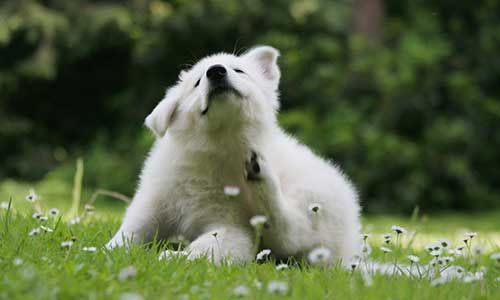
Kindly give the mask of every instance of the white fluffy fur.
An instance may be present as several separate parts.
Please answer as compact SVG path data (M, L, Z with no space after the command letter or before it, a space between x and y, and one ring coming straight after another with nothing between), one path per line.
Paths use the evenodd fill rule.
M302 256L315 247L322 246L332 249L332 258L348 262L359 250L359 207L355 189L338 168L317 156L306 147L284 132L277 124L279 69L277 63L279 52L270 46L259 46L240 56L223 53L204 58L189 70L182 72L176 85L168 90L165 97L146 119L146 124L158 137L144 165L138 189L119 230L106 246L110 248L128 243L141 243L151 241L156 234L160 239L181 234L192 242L187 250L191 258L207 255L216 262L223 260L245 262L253 260L254 232L248 221L253 215L262 214L268 216L270 227L263 230L263 246L271 249L276 256ZM228 70L228 80L242 95L224 94L216 99L208 100L209 81L206 76L207 68L219 63ZM249 160L251 151L257 151L261 180L250 181L245 178L245 162ZM224 186L238 186L241 192L236 198L224 194ZM315 214L309 210L310 204L319 204L321 209ZM209 107L207 114L200 113ZM235 69L245 71L238 74Z

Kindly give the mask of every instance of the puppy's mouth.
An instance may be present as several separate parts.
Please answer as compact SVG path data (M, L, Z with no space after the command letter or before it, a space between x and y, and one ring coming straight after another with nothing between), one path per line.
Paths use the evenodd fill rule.
M238 97L242 97L242 95L240 91L239 91L230 84L227 82L222 82L217 84L210 87L207 98L208 102L206 108L200 114L204 115L209 111L211 104L214 100L221 99L230 95L234 95Z
M225 84L216 86L210 89L208 94L208 98L210 102L219 96L221 96L225 94L234 94L237 96L241 96L241 93L236 89L232 86L226 83Z

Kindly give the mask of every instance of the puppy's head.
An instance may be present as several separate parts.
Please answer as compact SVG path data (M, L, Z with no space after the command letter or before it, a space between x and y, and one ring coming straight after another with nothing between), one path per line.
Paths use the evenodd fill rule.
M190 69L182 72L176 85L168 89L164 98L146 119L145 123L158 137L162 137L168 129L173 133L192 134L199 133L210 136L223 134L229 131L234 131L249 127L258 128L276 123L276 113L279 107L278 96L278 87L280 76L280 71L276 61L280 53L274 48L267 46L258 46L239 56L223 53L210 56L203 59Z

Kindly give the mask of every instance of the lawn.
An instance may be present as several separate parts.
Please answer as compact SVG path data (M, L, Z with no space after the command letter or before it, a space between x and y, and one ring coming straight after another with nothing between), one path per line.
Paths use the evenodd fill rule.
M360 272L358 265L354 271L334 267L311 266L302 262L296 263L290 262L288 268L276 270L277 263L271 257L266 262L243 265L225 265L217 267L204 260L188 261L181 256L159 261L158 256L168 245L155 243L149 247L137 247L107 251L101 248L118 227L124 208L124 204L114 205L114 200L97 201L93 212L80 208L80 223L71 224L69 214L71 203L63 197L49 196L40 193L41 199L33 204L25 200L26 186L11 182L0 186L0 200L3 204L0 212L0 299L71 299L75 298L96 299L233 299L237 297L252 299L273 299L282 298L305 299L500 299L500 263L491 259L491 254L500 251L500 211L476 214L419 215L413 218L390 216L368 216L363 219L364 231L371 233L367 240L373 249L368 261L383 261L390 263L396 258L408 268L407 254L415 254L420 257L419 268L424 268L433 257L422 248L429 243L442 238L447 238L454 244L439 257L448 256L448 250L463 245L464 233L473 231L479 234L469 242L470 249L464 248L461 255L454 256L454 261L441 269L449 269L451 265L463 266L466 272L480 272L484 276L458 278L438 285L431 282L439 277L438 273L430 278L426 276L395 276ZM382 234L390 231L394 223L408 229L400 238L400 247L396 245L395 232L391 243L385 245ZM38 204L47 221L31 217ZM13 190L11 208L5 208L8 190ZM50 207L57 207L60 213L50 217ZM391 249L391 253L382 253L381 245Z

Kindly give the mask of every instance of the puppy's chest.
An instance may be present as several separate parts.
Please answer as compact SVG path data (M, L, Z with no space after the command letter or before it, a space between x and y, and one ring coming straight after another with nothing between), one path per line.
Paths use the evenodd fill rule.
M212 182L214 184L221 184L219 183L231 184L231 181L244 177L245 160L246 158L242 150L236 149L232 151L228 149L224 149L225 151L198 152L187 157L181 165L182 170L181 173L188 175L194 178L204 179L208 182Z
M247 217L251 215L250 198L246 181L244 175L244 158L234 159L230 157L223 158L219 156L203 157L202 153L195 159L184 160L177 168L175 173L179 174L176 179L175 195L172 199L170 211L179 219L177 226L184 235L215 223L246 223Z
M219 202L230 199L237 200L244 195L247 189L247 184L245 178L245 156L240 152L235 152L231 153L223 152L216 153L210 152L200 152L193 156L187 158L177 166L178 170L177 184L184 194L183 198L187 198L193 201L202 201L202 203Z

